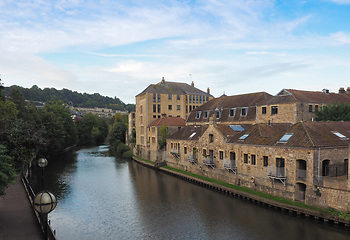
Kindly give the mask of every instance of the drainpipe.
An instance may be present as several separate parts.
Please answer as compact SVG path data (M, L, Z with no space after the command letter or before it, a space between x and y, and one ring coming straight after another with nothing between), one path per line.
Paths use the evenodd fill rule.
M321 176L320 171L320 164L321 166L320 159L320 148L318 148L318 178Z

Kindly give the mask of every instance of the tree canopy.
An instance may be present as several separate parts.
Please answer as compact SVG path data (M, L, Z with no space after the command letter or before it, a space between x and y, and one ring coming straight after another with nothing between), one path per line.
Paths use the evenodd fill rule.
M350 121L350 105L343 103L340 104L336 103L337 104L327 105L325 106L315 113L316 115L316 120L319 121Z

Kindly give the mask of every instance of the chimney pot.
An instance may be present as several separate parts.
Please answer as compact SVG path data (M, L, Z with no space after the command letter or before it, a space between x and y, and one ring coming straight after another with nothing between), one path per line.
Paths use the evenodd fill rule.
M339 94L341 94L345 93L345 90L342 86L339 90Z
M210 94L210 88L208 86L207 90L207 94Z
M192 81L191 86L194 87L194 81Z
M165 83L165 80L163 76L162 79L162 83Z

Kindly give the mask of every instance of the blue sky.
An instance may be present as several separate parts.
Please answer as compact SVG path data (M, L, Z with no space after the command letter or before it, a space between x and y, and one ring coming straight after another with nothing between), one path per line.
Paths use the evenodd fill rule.
M134 103L136 95L146 88L149 84L160 82L163 76L168 81L190 83L194 81L196 87L205 90L209 87L213 96L218 97L224 93L230 95L264 91L274 95L284 88L305 90L320 91L325 88L336 93L340 87L350 87L350 0L313 0L297 1L283 0L279 1L267 0L226 1L222 0L147 0L91 1L75 0L60 0L56 1L42 0L0 0L0 71L2 82L5 86L16 85L27 87L37 85L41 88L52 87L59 89L65 88L80 92L99 93L105 96L118 97L126 103Z

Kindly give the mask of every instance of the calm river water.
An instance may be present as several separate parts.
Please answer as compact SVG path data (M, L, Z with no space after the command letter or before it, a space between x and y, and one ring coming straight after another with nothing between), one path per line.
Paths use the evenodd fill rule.
M72 154L68 154L57 161L51 161L45 170L45 188L52 191L58 197L58 204L55 210L49 214L51 225L56 231L59 240L92 239L212 239L240 239L259 240L263 239L294 240L350 239L350 232L345 230L303 218L279 212L259 206L212 191L183 181L140 165L132 161L116 159L107 155L108 146L101 146L96 148L82 149ZM33 177L33 183L42 183ZM34 176L41 173L33 171Z

